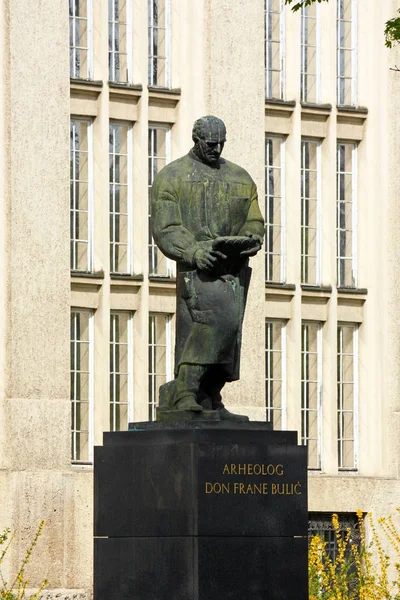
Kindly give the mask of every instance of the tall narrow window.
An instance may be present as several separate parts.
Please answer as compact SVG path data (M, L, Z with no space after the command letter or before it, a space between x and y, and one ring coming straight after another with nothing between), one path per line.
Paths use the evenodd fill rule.
M91 312L82 310L72 310L71 315L71 406L72 460L76 462L90 462L92 458L92 393L92 355L93 351L92 318Z
M274 430L280 430L286 428L286 331L285 322L272 320L266 322L266 392L267 414L267 420L273 423Z
M169 53L170 17L169 0L148 0L148 82L150 86L170 87L169 74Z
M347 143L339 142L337 145L337 285L343 287L355 287L357 284L357 271L356 267L357 249L357 192L357 146L352 143Z
M284 5L283 0L264 0L265 20L265 92L266 98L284 99Z
M357 0L338 0L337 5L338 9L337 24L337 101L339 105L357 105L357 58L356 54L357 42Z
M315 3L310 6L302 6L301 11L301 97L303 102L312 103L317 103L321 100L319 91L320 85L320 36L319 29L320 9L319 5Z
M339 324L337 331L337 385L338 437L338 465L340 470L357 469L357 419L358 413L357 408L357 384L358 362L358 331L355 325L345 324Z
M169 315L157 314L149 315L149 420L155 420L156 416L156 407L158 404L158 397L159 387L163 384L172 379L172 363L171 340L171 319Z
M91 220L92 206L91 125L90 121L74 119L70 122L70 223L71 249L71 269L79 271L90 271L92 267L92 250L91 246L92 234Z
M131 128L128 124L118 123L110 123L109 132L109 168L110 180L109 185L110 207L110 271L114 273L131 273L131 224L130 220L131 192Z
M166 258L157 247L152 236L151 229L150 201L151 189L154 179L157 174L170 160L170 132L169 128L160 126L154 126L149 128L148 146L148 172L149 194L149 274L152 275L172 276L172 261Z
M132 349L132 315L128 312L112 312L110 316L110 431L126 430L128 426L128 422L132 417L132 410L133 406L132 397L133 392L132 377L133 352Z
M277 282L283 282L285 279L285 266L284 262L285 240L285 196L284 192L285 178L285 143L283 138L267 136L265 150L266 157L265 178L266 200L266 281Z
M316 285L320 283L320 179L321 175L320 158L320 146L319 142L307 140L301 141L301 282L307 284Z
M321 432L322 368L322 329L320 323L312 322L302 324L302 353L301 376L301 436L302 444L308 445L308 467L317 469L321 468Z
M92 0L69 0L70 38L70 76L73 78L92 79Z
M131 17L131 0L109 0L109 80L113 82L127 83L131 81L131 42L132 38Z

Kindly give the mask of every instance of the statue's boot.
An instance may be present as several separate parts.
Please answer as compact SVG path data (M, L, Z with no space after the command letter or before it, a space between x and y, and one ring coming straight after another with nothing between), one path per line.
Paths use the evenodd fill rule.
M218 413L220 420L230 421L240 423L249 422L249 417L242 415L236 414L229 411L223 406L224 407L216 409L217 413Z
M201 412L203 411L203 407L197 402L197 398L200 386L200 382L205 372L206 367L202 365L181 364L179 370L176 382L176 397L173 409L178 410Z
M247 416L243 415L236 414L231 412L227 409L225 407L221 400L221 396L219 393L218 396L213 398L212 406L214 410L218 413L220 420L230 421L239 423L242 422L249 422L249 418Z
M187 394L187 395L178 399L176 403L173 408L176 410L188 411L199 412L203 412L203 407L196 402L196 396L193 394Z

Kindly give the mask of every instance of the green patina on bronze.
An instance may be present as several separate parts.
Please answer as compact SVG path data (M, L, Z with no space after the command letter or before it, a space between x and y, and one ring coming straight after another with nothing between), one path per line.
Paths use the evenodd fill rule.
M264 222L258 205L256 184L243 168L220 157L225 140L225 125L215 117L205 117L196 121L193 131L194 148L187 155L167 165L156 177L153 184L151 207L153 236L158 246L165 255L177 263L177 296L175 366L175 380L160 390L160 407L200 412L205 409L218 410L221 418L235 418L222 405L220 392L225 382L239 379L240 354L242 325L251 270L248 266L249 256L253 256L261 248L264 232Z

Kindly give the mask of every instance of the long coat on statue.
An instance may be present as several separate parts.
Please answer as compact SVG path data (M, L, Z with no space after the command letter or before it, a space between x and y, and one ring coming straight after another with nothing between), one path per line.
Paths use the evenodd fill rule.
M239 379L239 368L242 325L251 270L248 266L248 258L230 254L227 259L219 259L212 271L206 273L196 270L194 259L195 251L219 237L240 236L250 233L264 237L264 222L258 204L256 184L243 168L221 158L218 167L212 167L202 162L191 151L187 155L165 166L156 177L152 187L151 214L153 236L158 246L167 257L177 262L177 293L175 371L176 376L180 364L221 365L226 381Z

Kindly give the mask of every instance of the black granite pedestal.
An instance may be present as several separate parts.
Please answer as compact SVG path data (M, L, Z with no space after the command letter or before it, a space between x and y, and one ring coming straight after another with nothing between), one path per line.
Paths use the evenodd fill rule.
M272 431L267 423L255 422L240 424L194 422L171 425L159 423L134 424L129 432L104 433L104 446L95 448L95 521L94 600L307 600L307 465L306 448L297 444L297 433Z

